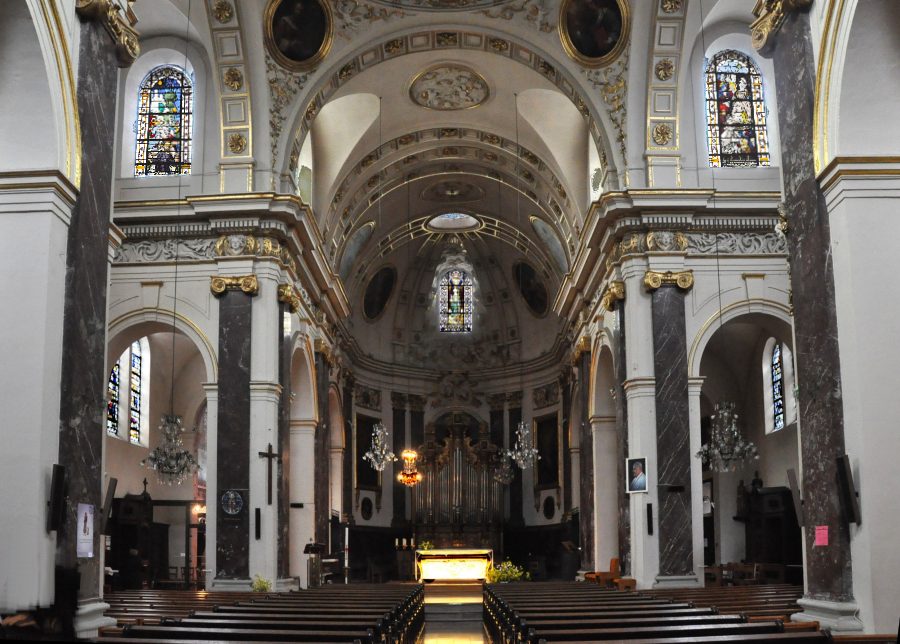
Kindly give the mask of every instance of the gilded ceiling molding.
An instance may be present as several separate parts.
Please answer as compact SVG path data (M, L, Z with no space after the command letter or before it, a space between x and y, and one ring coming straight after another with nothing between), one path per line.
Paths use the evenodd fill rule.
M215 72L212 77L217 78L220 119L220 153L222 158L221 173L230 165L248 173L247 181L248 189L252 189L252 167L247 163L252 154L252 127L250 78L246 69L245 51L237 3L232 0L206 0L208 21L212 36Z
M629 61L629 53L627 49L616 61L609 65L598 69L583 69L587 79L595 89L599 89L601 98L607 109L607 113L616 133L616 142L623 159L626 158L627 142L627 111L626 106L627 84L627 77ZM604 170L607 166L607 160L603 154L602 163Z
M446 52L450 50L480 51L504 57L534 70L556 86L576 107L585 119L591 136L604 159L611 150L605 133L591 112L589 100L582 93L579 85L568 71L557 67L536 53L530 44L508 40L508 47L497 46L500 39L488 32L463 30L426 30L391 37L380 41L335 65L333 74L323 78L317 86L310 89L310 94L297 119L288 147L287 170L292 176L297 170L296 166L303 142L319 109L350 79L388 60L401 56L439 50ZM279 115L278 119L284 120L285 116ZM311 105L317 108L310 112Z
M305 86L311 72L292 72L278 65L266 50L264 56L267 82L269 89L269 121L271 165L275 168L277 157L277 147L283 129L286 113L293 100ZM299 158L299 148L292 153L290 165L295 171ZM278 186L272 185L273 191ZM273 184L276 179L273 174Z
M127 8L123 17L121 5L114 0L76 0L75 8L78 15L84 19L94 21L100 21L113 41L120 67L129 67L136 59L140 55L139 33L132 27L137 23L137 18L130 7L136 0L128 0Z
M228 290L239 290L248 295L256 295L259 291L258 277L254 274L244 276L225 277L219 276L212 276L210 286L211 291L214 295L219 296L223 294Z
M400 9L396 8L375 7L363 0L331 0L331 5L335 21L336 33L343 38L349 40L355 35L377 21L383 21L387 22L391 20L404 17L409 14Z
M415 75L409 85L409 97L416 105L436 111L451 111L475 108L487 101L490 96L490 89L484 77L472 68L459 64L444 63L429 67Z
M668 271L664 272L651 271L646 271L643 282L646 288L650 291L656 290L664 286L675 286L683 290L688 290L693 286L694 280L692 270L677 272Z
M610 312L614 310L615 303L618 301L624 301L625 297L625 283L617 280L609 282L601 298L601 307Z
M480 10L481 14L493 19L501 19L509 21L518 16L524 16L526 22L541 32L550 33L557 27L556 14L551 0L518 0L514 2L508 2L497 8Z
M288 283L278 284L277 291L277 300L288 305L292 313L296 313L300 307L300 298L296 293L292 284Z
M812 0L757 0L753 13L757 19L750 25L752 42L754 48L762 53L766 53L770 49L774 42L773 38L780 28L788 14L795 11L808 9L812 4Z

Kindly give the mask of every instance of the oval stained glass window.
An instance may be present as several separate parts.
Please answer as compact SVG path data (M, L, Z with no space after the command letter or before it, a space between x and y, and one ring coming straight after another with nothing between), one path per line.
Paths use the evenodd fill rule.
M513 265L513 276L520 293L533 314L539 317L547 313L549 302L547 289L537 272L529 263L519 261Z
M367 318L371 320L378 318L384 310L389 300L396 281L396 271L393 267L385 266L376 273L369 282L366 288L364 296L363 307L364 313Z

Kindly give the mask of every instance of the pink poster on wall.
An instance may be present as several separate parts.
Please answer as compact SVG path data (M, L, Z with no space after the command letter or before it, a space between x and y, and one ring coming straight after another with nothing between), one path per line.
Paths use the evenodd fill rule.
M828 546L829 540L829 535L828 526L816 526L815 531L814 546L818 547L823 546Z

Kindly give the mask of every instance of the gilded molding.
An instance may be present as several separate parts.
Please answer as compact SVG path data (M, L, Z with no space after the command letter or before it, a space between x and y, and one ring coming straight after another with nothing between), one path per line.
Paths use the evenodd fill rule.
M661 8L663 12L668 14L675 13L681 10L683 5L683 0L662 0L661 4Z
M278 301L289 305L292 313L296 313L300 307L300 299L293 287L290 283L284 283L277 286L277 297Z
M813 0L757 0L753 13L757 18L750 26L752 43L756 50L764 53L773 45L773 38L780 28L789 13L799 10L805 10L811 6Z
M685 234L679 231L674 232L668 231L651 231L647 233L645 240L646 247L648 251L666 252L684 252L688 247L688 240Z
M211 292L215 295L222 295L228 290L239 290L248 295L256 295L259 291L259 285L257 277L254 273L249 275L230 277L212 276L210 286Z
M651 271L646 272L643 281L646 288L651 291L658 289L665 285L673 285L683 290L688 290L693 286L694 280L692 270L677 272L668 271L664 272Z
M607 311L614 311L615 301L623 301L625 298L625 285L623 281L611 281L607 286L601 298L601 306Z
M671 80L674 75L675 68L673 60L670 58L663 58L657 62L654 68L655 75L658 80L663 81Z
M241 154L247 149L247 139L242 133L233 133L229 135L227 142L228 148L233 154Z
M218 0L213 7L213 14L217 21L223 24L228 23L234 16L234 7L226 0Z
M125 16L121 15L121 8L118 3L113 0L76 0L76 13L84 19L92 21L100 20L113 41L120 67L128 67L134 62L140 53L139 34L133 27L137 20L130 7L135 0L128 0L128 9Z
M672 141L674 135L674 131L671 125L665 122L655 124L652 130L652 137L653 141L656 145L663 146L669 145Z
M231 91L239 91L243 86L244 82L243 75L240 70L235 67L229 67L224 73L223 78L223 82Z

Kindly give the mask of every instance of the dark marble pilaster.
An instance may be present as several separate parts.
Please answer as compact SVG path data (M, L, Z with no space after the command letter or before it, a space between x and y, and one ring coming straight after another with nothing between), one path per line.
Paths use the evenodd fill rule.
M425 399L420 396L410 394L409 398L410 410L410 419L411 443L414 449L418 449L425 441L425 432L424 411Z
M277 570L279 578L289 577L289 559L290 547L289 538L290 488L289 484L290 458L291 370L292 338L284 335L284 315L289 309L289 304L280 301L279 322L279 382L282 388L279 404L278 429L278 452L281 456L277 464L276 483L278 491L278 506L277 510L278 528L278 557Z
M353 454L353 392L355 384L354 378L349 374L345 376L342 392L342 412L344 427L344 447L342 463L343 478L341 488L341 521L345 523L352 523L353 512L352 514Z
M572 395L572 379L567 371L560 383L562 407L561 411L562 421L562 443L563 465L563 511L567 513L572 509L572 490L576 482L572 480L572 466L570 450L571 415Z
M252 307L253 299L239 290L226 290L219 298L219 340L218 381L219 397L218 408L217 483L216 488L219 498L210 501L219 504L222 496L230 489L239 492L243 499L243 507L237 515L228 515L219 507L216 520L216 579L245 579L249 577L249 546L251 503L249 492L250 384Z
M100 22L84 22L80 27L77 105L82 135L82 170L80 191L73 209L68 233L63 328L60 420L59 433L59 463L65 467L68 495L64 524L57 534L57 564L72 570L77 566L81 576L78 597L83 601L99 597L101 577L100 562L101 542L99 532L102 478L101 459L105 433L104 412L107 393L106 386L105 359L108 267L107 260L113 174L114 142L110 129L116 118L118 67L113 43ZM77 506L80 502L94 505L94 558L76 559ZM57 586L57 602L64 590Z
M839 347L829 221L825 200L816 180L813 152L813 124L815 75L813 50L808 13L794 12L789 15L774 40L773 54L776 90L786 100L779 100L778 110L785 205L789 222L788 244L793 298L800 435L803 470L803 510L805 522L807 596L814 599L848 602L853 597L849 528L841 513L836 461L845 452ZM814 547L815 526L829 526L829 547Z
M504 427L503 423L504 419L504 411L502 407L494 409L491 409L489 418L490 428L490 439L493 444L501 448L502 448L503 444Z
M514 477L509 486L510 510L510 514L509 521L510 525L519 526L524 525L523 504L524 488L522 471L517 465L513 464ZM516 407L509 410L509 424L510 446L515 440L515 433L519 423L522 419L522 411L521 407Z
M664 285L654 290L652 296L653 339L656 392L657 458L654 478L652 462L648 467L650 483L659 487L659 576L672 576L693 574L692 518L690 487L691 457L690 448L687 357L684 292L674 285ZM680 486L680 491L668 486Z
M316 429L315 442L314 490L315 512L315 542L327 544L329 536L328 532L330 515L329 492L330 459L329 448L330 437L329 426L329 366L326 355L322 352L316 351L315 356L316 384L319 422Z
M579 384L577 397L580 444L580 497L579 506L581 557L581 570L596 571L594 559L594 467L592 430L589 415L591 388L590 372L592 355L588 350L580 355L577 362Z
M617 332L614 350L615 390L615 405L618 467L618 481L626 481L626 459L629 452L628 435L628 418L627 401L624 389L624 384L627 378L625 324L625 303L620 298L614 305ZM624 576L631 575L631 542L630 519L630 502L623 485L620 485L618 491L618 536L620 568Z
M406 442L406 395L392 393L391 397L392 405L392 436L393 444L392 449L398 457L405 448ZM394 483L392 487L393 511L392 526L406 525L406 486ZM398 461L395 465L395 472L402 466L402 461Z

